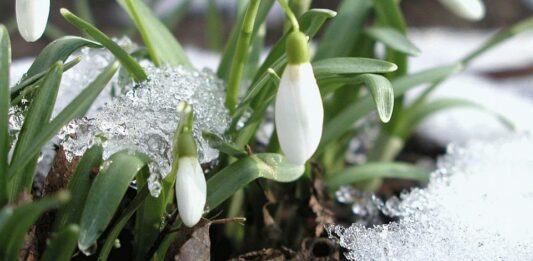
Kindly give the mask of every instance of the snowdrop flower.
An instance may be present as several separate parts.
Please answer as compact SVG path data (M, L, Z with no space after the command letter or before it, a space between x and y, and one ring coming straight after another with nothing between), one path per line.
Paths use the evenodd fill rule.
M175 189L179 213L183 224L188 227L192 227L201 220L206 202L206 182L205 177L197 156L197 150L196 143L192 134L192 108L188 105L179 104L185 106L187 116L180 119L186 122L182 130L177 139L177 152L179 156L177 173L176 178Z
M457 15L465 19L475 21L479 20L483 18L485 14L485 6L481 0L439 0L444 6Z
M283 73L280 82L275 103L275 122L278 138L282 149L288 161L293 164L302 165L313 155L319 145L322 133L323 117L323 107L320 92L310 63L308 45L306 36L301 31L294 31L288 36L286 50L288 58L288 64Z
M16 18L19 32L24 39L28 42L34 42L38 40L43 34L45 30L49 14L50 6L50 0L16 0Z

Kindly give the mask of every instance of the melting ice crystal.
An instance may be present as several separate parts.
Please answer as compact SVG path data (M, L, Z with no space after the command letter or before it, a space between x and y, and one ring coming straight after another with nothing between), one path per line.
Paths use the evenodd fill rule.
M380 206L386 214L399 217L399 221L370 228L355 224L348 228L332 225L327 228L331 238L335 238L346 251L345 256L350 260L530 260L533 256L533 223L528 220L533 214L533 135L519 135L498 140L491 143L481 142L474 142L464 147L452 146L448 148L448 154L439 160L437 171L433 173L427 188L413 190Z
M154 161L150 167L153 176L149 179L152 195L157 196L160 190L159 180L169 173L172 160L172 140L179 118L177 111L177 106L180 101L186 101L193 106L194 114L193 134L198 144L199 160L203 163L211 161L218 157L218 151L210 147L207 141L202 138L202 131L208 131L222 136L229 124L230 120L229 114L224 105L224 86L221 80L217 79L214 74L206 71L196 71L181 67L167 67L157 68L149 64L144 67L150 79L140 84L127 87L130 91L116 98L93 117L89 117L74 121L65 128L63 135L68 139L62 143L69 158L82 155L86 149L92 145L96 136L103 141L105 159L115 152L127 149L135 150L145 153Z

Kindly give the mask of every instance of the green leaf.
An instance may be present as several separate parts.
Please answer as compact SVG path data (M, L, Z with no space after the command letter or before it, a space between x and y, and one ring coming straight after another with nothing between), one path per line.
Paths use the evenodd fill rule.
M5 222L0 231L0 235L4 235L0 239L0 260L17 260L20 248L22 247L26 234L36 221L44 212L57 207L69 200L70 196L68 192L58 192L53 196L47 197L31 203L28 203L16 208Z
M106 48L116 57L132 76L136 82L140 82L147 79L147 75L142 68L132 56L131 56L116 43L112 40L106 35L98 29L89 23L78 17L63 7L60 11L64 18L70 23L79 29L83 31L89 35L101 44ZM157 44L163 44L162 42Z
M79 226L71 224L65 227L51 240L42 257L40 260L43 261L66 261L71 260L73 253L75 249L79 234Z
M218 67L217 72L218 77L224 80L228 80L232 61L236 50L237 41L240 33L242 30L242 25L244 20L244 16L246 12L242 12L237 19L236 26L234 26L230 36L223 51L220 63ZM254 25L254 28L251 35L251 38L254 39L260 27L264 22L271 8L274 3L274 0L262 0L257 13Z
M45 75L50 72L50 67L43 72L38 73L33 76L21 81L11 88L10 92L12 104L12 106L16 105L24 98L31 97L31 94L38 88L40 83ZM70 69L76 65L81 61L81 57L77 57L64 64L63 73Z
M353 124L373 110L374 106L371 95L368 95L349 105L326 124L322 137L321 145L324 145L334 141L343 135L352 128ZM396 79L392 83L395 98L405 94L409 90L422 84L435 82L447 77L453 73L459 70L460 66L454 65L449 66L445 66L423 71L410 75L403 76Z
M9 131L9 109L10 105L9 86L9 71L11 60L11 50L9 34L6 28L2 25L0 25L0 206L3 206L7 200L7 184L8 158L10 148Z
M313 63L313 70L315 74L317 79L326 77L337 74L350 74L373 73L384 73L393 72L399 68L394 64L386 61L376 59L364 58L338 57L340 58L331 58L318 61Z
M348 56L357 42L361 34L365 22L370 12L373 3L369 0L344 0L338 8L338 14L334 19L321 39L321 40L314 58L316 61L327 58Z
M430 171L421 168L411 164L396 162L374 162L347 168L339 172L331 174L326 181L326 185L333 191L343 185L347 185L375 178L392 178L416 180L424 182L429 179Z
M444 98L426 102L416 106L412 107L405 111L404 115L398 125L396 135L403 138L407 138L412 132L423 120L432 115L441 111L454 108L460 107L475 108L486 112L492 115L502 123L506 127L511 130L515 130L515 127L511 120L508 119L503 115L475 102L467 100L455 98Z
M148 187L144 185L135 197L129 204L127 208L125 209L117 220L112 229L109 233L99 255L98 260L108 260L108 257L115 244L115 241L118 237L120 233L126 225L128 221L144 202L150 197ZM141 235L135 235L138 236L143 236ZM146 247L151 247L149 246L143 246ZM137 249L134 250L137 251Z
M462 64L466 65L486 52L497 46L501 43L525 31L533 29L533 17L530 17L519 22L509 27L502 30L488 40L478 48L469 54L461 60Z
M118 0L118 2L121 6L128 14L135 24L143 39L152 60L157 66L167 64L172 66L183 65L191 68L192 66L183 49L176 39L161 21L157 18L146 4L139 0Z
M238 147L236 144L226 141L222 138L215 134L205 131L203 133L203 138L207 140L208 140L210 147L211 147L218 150L223 153L233 157L240 158L245 157L247 154L243 149Z
M33 138L28 146L28 148L23 151L23 156L12 159L12 163L8 173L9 180L16 173L33 158L37 156L41 149L51 138L55 136L60 129L71 120L78 116L90 106L111 79L118 69L118 62L114 62L105 68L101 74L70 103L49 123L39 126L39 131L35 138Z
M29 107L15 147L13 152L12 163L8 173L8 196L11 202L17 197L19 193L25 190L31 191L32 180L37 166L37 153L40 152L41 147L35 149L38 151L30 158L23 158L24 155L32 145L35 138L49 122L57 96L58 91L63 71L63 65L61 61L54 65L50 71L45 77ZM16 163L22 159L26 160L24 164Z
M388 79L383 76L374 74L364 74L359 76L365 85L369 90L374 102L379 116L382 122L387 123L390 119L393 111L394 105L394 97L395 97L392 85L391 84Z
M390 27L379 27L375 26L377 27L372 27L366 30L367 34L376 40L380 41L388 47L397 51L410 55L415 56L420 54L420 50L404 35L395 29Z
M83 38L75 36L66 36L61 38L54 41L45 47L37 57L25 75L22 80L23 81L32 77L42 72L48 71L51 66L59 61L65 62L70 55L76 51L83 47L99 48L103 47L99 43Z
M56 216L54 227L55 232L70 224L79 224L82 213L93 179L92 175L96 175L99 168L102 162L103 149L101 145L94 145L86 151L80 160L75 171L72 175L67 187L67 190L71 192L72 198L64 207L60 208Z
M80 236L78 242L78 246L82 251L86 251L93 246L98 238L106 229L118 208L132 180L142 169L146 167L149 161L147 157L140 154L136 154L129 151L123 151L114 154L106 161L103 164L100 172L95 179L90 189L81 218L80 227Z
M288 163L281 154L264 153L262 154L256 154L242 159L220 171L207 181L207 205L210 210L214 209L241 188L256 179L261 178L269 179L278 182L291 182L296 180L304 173L304 166L298 166Z

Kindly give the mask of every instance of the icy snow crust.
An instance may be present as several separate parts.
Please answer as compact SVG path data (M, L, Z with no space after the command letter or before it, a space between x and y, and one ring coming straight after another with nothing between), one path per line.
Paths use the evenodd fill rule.
M210 147L207 141L202 138L202 131L208 131L222 136L230 122L229 114L224 105L224 86L222 81L218 79L210 72L201 72L179 67L174 68L170 67L157 68L151 65L146 65L145 70L149 76L149 80L134 86L127 87L130 91L116 98L93 117L74 121L65 128L63 134L70 138L63 143L68 158L83 155L84 151L94 143L96 138L103 141L105 159L114 153L127 149L143 152L153 160L151 167L152 174L156 174L160 177L152 177L151 181L155 182L152 194L157 195L158 186L157 179L164 177L169 172L172 159L172 141L179 119L177 112L177 106L180 101L186 101L193 106L194 114L194 120L193 133L198 143L199 159L202 163L212 161L218 157L218 151Z
M380 206L385 214L398 217L399 221L370 228L355 224L348 228L333 225L327 228L332 238L338 238L341 246L348 250L345 255L349 260L530 260L533 256L533 224L528 220L533 214L533 135L520 135L497 140L492 143L473 142L464 147L449 146L447 155L440 159L438 163L439 169L433 173L428 187L424 189L416 189L401 195L400 200L393 198L385 205Z

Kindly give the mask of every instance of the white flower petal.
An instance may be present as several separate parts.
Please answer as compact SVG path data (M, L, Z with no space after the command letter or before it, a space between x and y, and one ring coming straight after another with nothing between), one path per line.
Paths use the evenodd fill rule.
M319 145L322 133L323 117L323 107L320 92L310 63L294 65L288 64L282 75L279 88L277 93L275 105L275 121L278 138L282 149L289 162L298 165L303 165L314 153Z
M190 227L194 226L199 221L202 216L206 202L206 182L204 174L197 158L191 157L184 157L179 159L179 165L177 174L175 187L179 213L182 221L185 226Z
M16 0L16 17L17 21L18 29L22 37L28 42L33 42L38 40L43 34L45 30L49 14L50 6L50 0Z
M483 18L485 14L485 6L481 0L440 0L441 3L451 11L462 18L470 20L475 21L479 20Z

